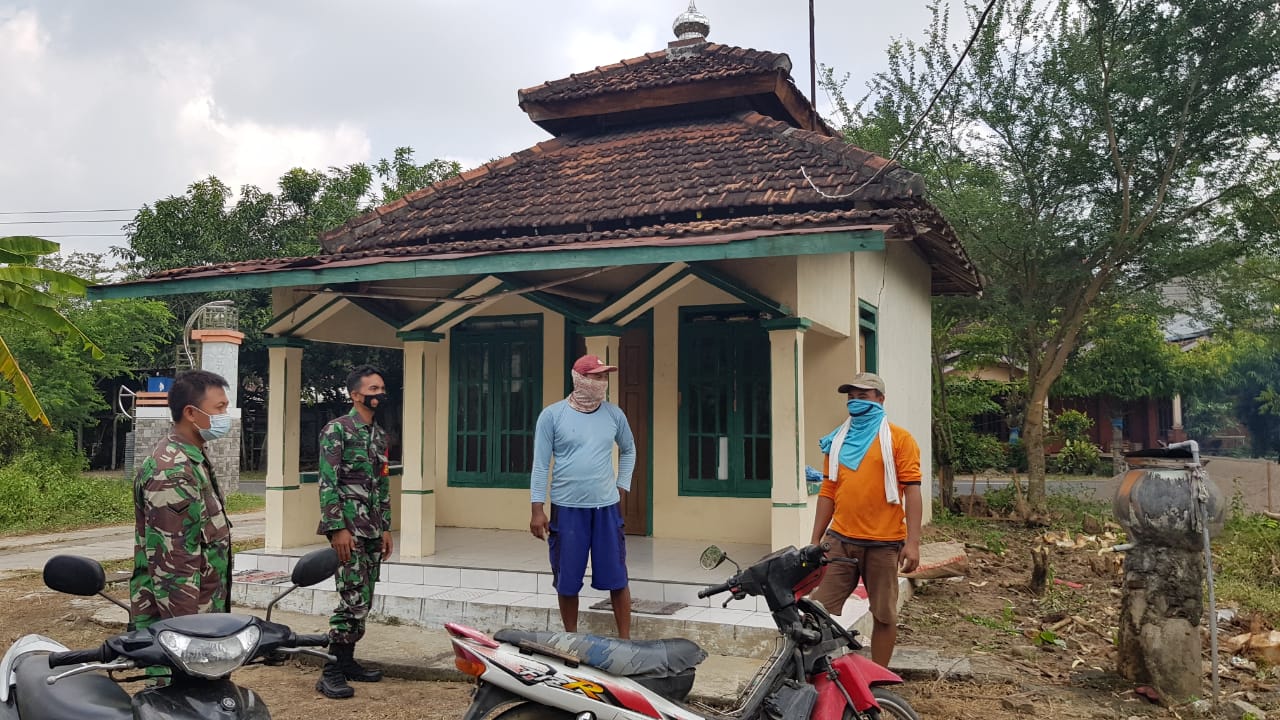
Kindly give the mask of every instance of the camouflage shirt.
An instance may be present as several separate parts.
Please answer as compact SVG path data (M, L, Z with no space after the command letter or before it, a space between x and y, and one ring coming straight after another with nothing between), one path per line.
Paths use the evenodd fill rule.
M225 512L222 495L212 468L201 449L185 442L175 434L161 440L141 464L134 479L135 521L135 565L129 585L134 623L141 630L162 619L204 612L229 612L231 559L230 523Z
M327 424L320 434L319 481L321 518L317 532L324 535L346 528L356 537L377 538L391 528L391 500L390 496L387 433L375 424L363 424L354 408L350 413Z

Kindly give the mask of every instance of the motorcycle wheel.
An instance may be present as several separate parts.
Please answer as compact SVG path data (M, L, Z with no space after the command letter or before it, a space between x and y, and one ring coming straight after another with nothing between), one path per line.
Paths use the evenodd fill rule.
M532 702L525 702L508 709L495 716L492 720L572 720L574 715L566 711Z
M883 718L892 718L896 720L920 720L918 715L906 700L896 694L881 688L872 688L872 692L881 709L871 708L861 716L871 720L879 720ZM857 714L851 709L847 707L842 720L855 720Z

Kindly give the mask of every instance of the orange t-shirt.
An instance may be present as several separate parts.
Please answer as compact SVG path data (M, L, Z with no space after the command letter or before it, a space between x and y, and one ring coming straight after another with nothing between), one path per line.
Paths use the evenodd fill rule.
M886 502L884 486L884 461L878 439L873 441L856 472L839 463L835 481L829 478L823 482L819 495L834 501L834 513L830 530L852 540L901 541L906 539L907 533L904 500L895 506ZM894 459L901 497L907 485L919 485L922 481L919 446L909 432L898 426L890 424ZM824 455L824 469L829 466Z

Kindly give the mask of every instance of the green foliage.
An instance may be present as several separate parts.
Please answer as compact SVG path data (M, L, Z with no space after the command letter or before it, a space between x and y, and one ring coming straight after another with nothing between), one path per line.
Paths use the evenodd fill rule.
M1217 594L1220 601L1235 603L1245 609L1261 612L1273 626L1280 624L1280 522L1260 514L1246 514L1238 508L1231 515L1223 532L1213 543L1217 577Z
M1182 353L1177 346L1166 341L1159 317L1147 312L1127 312L1116 309L1100 309L1098 316L1082 333L1082 345L1070 359L1054 388L1054 395L1069 397L1109 396L1121 400L1135 400L1150 397L1169 397L1183 390L1184 383L1180 373Z
M1052 431L1055 436L1069 442L1074 441L1085 441L1088 437L1088 432L1094 425L1094 420L1084 413L1076 410L1067 409L1055 416L1052 421Z
M237 196L215 176L195 182L181 195L167 197L142 208L128 227L129 245L112 249L134 275L144 275L175 268L258 259L315 255L321 251L317 237L358 215L415 190L456 175L460 169L456 162L436 160L416 165L411 148L398 148L392 159L379 161L372 166L359 163L325 172L295 168L280 176L275 193L253 186L244 186ZM213 296L206 294L176 296L165 299L174 316L183 320L200 305L215 298L235 301L245 339L241 348L240 371L243 379L261 384L268 371L267 352L261 331L273 317L270 292L250 291ZM311 387L307 397L318 397L322 402L339 398L343 379L352 366L369 362L382 367L391 376L396 376L401 358L400 352L332 344L318 344L303 356L303 373Z
M1052 460L1053 470L1063 474L1090 475L1094 474L1099 464L1100 452L1096 446L1086 440L1068 440Z
M0 470L0 533L64 528L124 522L133 518L133 504L128 484L117 480L86 479L35 454L26 454L18 457Z
M955 455L953 459L955 471L959 473L973 473L989 470L1004 470L1008 462L1006 445L995 436L977 433L969 430L965 432L958 432L955 437L956 441Z
M931 199L945 212L988 282L981 301L964 301L971 320L1002 328L992 335L1008 339L1007 358L1027 373L1024 440L1029 444L1030 500L1034 510L1044 504L1042 417L1046 400L1071 357L1089 342L1089 330L1167 280L1209 271L1275 241L1280 230L1273 203L1280 159L1274 152L1280 125L1280 6L1270 0L1152 0L1044 3L1018 0L996 4L972 51L916 135L903 144L902 164L925 175ZM899 145L955 62L961 44L948 33L946 6L933 2L933 21L923 42L897 41L889 49L889 69L874 78L862 103L844 102L841 82L827 81L850 140L880 153ZM1089 382L1136 394L1150 381L1139 374L1088 371ZM1100 347L1095 367L1105 369L1119 356ZM970 5L971 23L979 8Z
M52 461L40 454L31 452L18 456L0 468L0 534L61 530L106 525L133 524L134 510L132 482L122 479L109 479L80 476L78 469ZM226 500L229 513L259 510L264 505L261 497L232 493Z
M38 456L48 463L69 472L79 472L85 463L83 456L77 451L74 434L66 431L58 431L30 419L24 410L15 403L0 403L0 467L6 466L22 455Z
M36 395L28 374L19 366L20 352L15 352L10 343L14 327L23 327L39 332L72 338L78 346L78 352L87 353L94 359L101 359L104 353L70 320L63 314L61 305L68 296L84 296L88 281L73 275L38 265L41 259L56 252L60 246L50 241L30 236L0 237L0 358L0 373L13 387L13 393L0 393L0 404L14 400L33 419L49 426L50 420Z

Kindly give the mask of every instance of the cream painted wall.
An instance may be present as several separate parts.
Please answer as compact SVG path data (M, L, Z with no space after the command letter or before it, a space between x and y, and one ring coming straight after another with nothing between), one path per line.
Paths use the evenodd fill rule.
M853 317L848 300L852 294L852 254L848 253L801 256L797 258L797 314L814 322L809 336L819 333L838 336L849 336Z
M528 528L530 512L530 489L497 489L450 487L447 482L450 445L453 439L449 434L449 369L446 364L450 356L449 343L447 339L442 341L441 355L442 363L435 376L442 391L435 412L434 424L440 449L436 456L435 469L438 525L445 526L523 530ZM548 405L564 398L563 386L566 363L564 349L565 319L521 297L510 297L497 303L479 316L495 316L525 314L541 314L543 326L543 406Z
M776 301L794 309L797 305L797 292L795 284L797 257L776 257L772 258L746 259L708 263L713 267L723 273L729 275L748 287L761 293Z
M855 256L855 289L857 297L878 307L878 372L886 383L886 407L890 421L909 430L921 448L921 469L926 481L922 485L926 522L931 514L932 457L931 436L931 341L930 268L910 244L894 242L887 246L887 263L885 253L861 253Z
M739 498L683 497L679 495L678 398L678 342L679 308L683 306L733 304L738 302L735 298L700 281L685 288L654 309L654 315L653 464L653 535L658 537L769 544L771 503L768 498ZM735 268L728 271L738 276Z
M311 341L326 342L399 349L403 344L396 336L396 328L391 326L357 306L348 304L315 328L305 332L305 337Z

